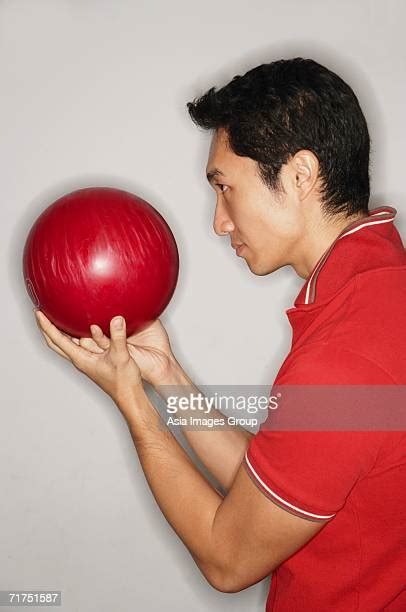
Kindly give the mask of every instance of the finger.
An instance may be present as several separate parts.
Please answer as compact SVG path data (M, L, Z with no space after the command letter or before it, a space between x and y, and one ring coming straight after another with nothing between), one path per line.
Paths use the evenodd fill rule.
M54 344L47 334L45 332L41 331L42 334L49 348L50 348L64 358L69 361L71 361L67 354L62 351L58 346Z
M88 350L95 353L103 353L104 351L103 349L99 347L93 339L88 337L84 337L79 339L79 345Z
M66 354L69 359L76 363L89 357L89 353L83 348L74 343L70 337L63 333L54 325L53 325L41 311L37 310L35 313L38 325L43 332L45 333L55 346L59 348L62 352Z
M104 350L108 349L110 345L110 340L103 332L101 328L97 325L94 324L90 326L92 337L95 342L98 346Z
M128 356L127 342L126 331L126 326L125 319L120 316L115 316L110 322L110 350L118 356L122 355Z

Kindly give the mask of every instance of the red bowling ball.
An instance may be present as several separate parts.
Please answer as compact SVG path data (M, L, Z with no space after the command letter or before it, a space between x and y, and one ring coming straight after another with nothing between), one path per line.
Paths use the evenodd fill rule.
M161 215L148 203L135 195L119 189L104 187L92 187L77 190L62 197L45 209L31 228L25 244L23 256L23 271L27 290L33 302L58 328L75 337L90 336L89 325L95 322L109 336L109 322L113 316L122 315L126 319L128 336L140 330L159 317L170 301L177 283L179 262L177 246L171 230Z

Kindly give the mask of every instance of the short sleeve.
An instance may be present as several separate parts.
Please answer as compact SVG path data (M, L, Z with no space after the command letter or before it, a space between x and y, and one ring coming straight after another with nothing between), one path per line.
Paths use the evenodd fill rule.
M268 419L251 441L245 456L244 463L249 475L262 492L278 505L287 511L309 520L324 521L332 519L343 507L354 486L370 471L376 461L383 435L381 431L309 431L289 429L278 430L269 427ZM356 354L347 353L341 349L325 345L316 345L297 353L284 367L283 372L274 382L279 390L285 385L314 385L323 385L324 389L331 390L331 399L336 396L341 385L368 385L370 381L383 385L392 384L391 378L375 364ZM336 401L334 408L339 410L340 403ZM300 394L295 394L296 402L300 401Z

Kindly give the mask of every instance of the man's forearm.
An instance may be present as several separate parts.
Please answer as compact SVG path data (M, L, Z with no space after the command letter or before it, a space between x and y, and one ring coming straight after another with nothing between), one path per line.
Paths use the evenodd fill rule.
M210 583L217 588L224 583L224 578L227 574L224 556L220 556L220 547L216 544L213 527L217 511L223 500L222 496L215 490L194 465L182 447L176 440L169 430L164 428L159 416L141 387L132 391L118 406L126 418L142 467L151 490L163 514L189 550L197 564Z
M183 433L193 450L208 470L225 490L229 489L240 466L252 435L243 429L237 426L232 429L224 430L199 430L189 427L183 428ZM184 371L178 362L174 361L165 378L155 388L166 402L169 388L173 392L174 387L181 389L186 389L191 393L197 394L201 393ZM210 418L219 418L223 415L213 408L210 412ZM191 411L182 411L182 415L186 417L191 414Z

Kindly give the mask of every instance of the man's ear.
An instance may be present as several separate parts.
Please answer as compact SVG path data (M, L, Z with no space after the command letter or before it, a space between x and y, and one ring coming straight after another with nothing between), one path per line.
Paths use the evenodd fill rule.
M289 162L294 182L294 187L297 191L299 199L302 200L306 198L315 188L319 175L319 162L317 157L311 150L299 150L292 158Z

